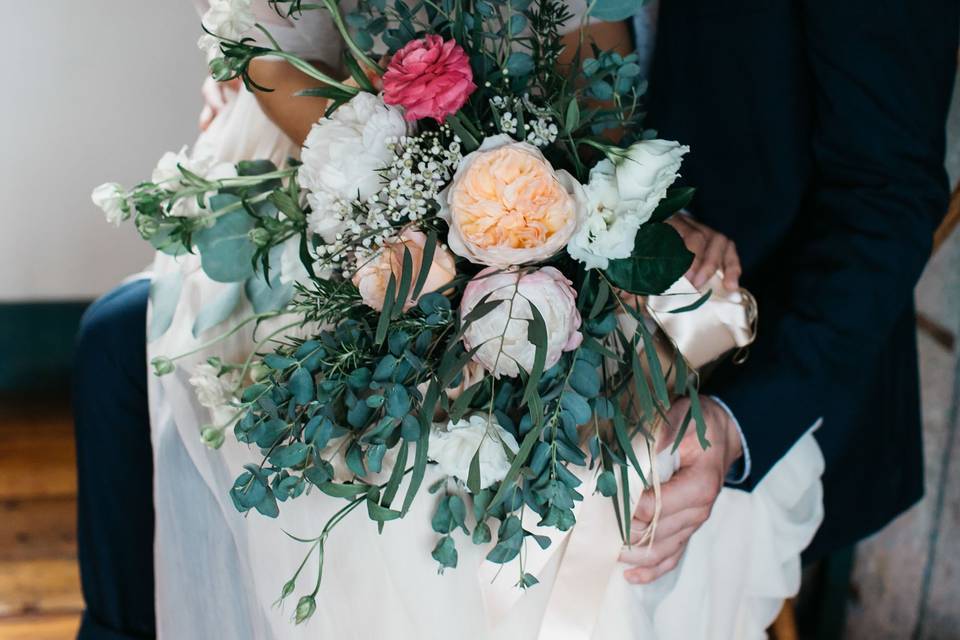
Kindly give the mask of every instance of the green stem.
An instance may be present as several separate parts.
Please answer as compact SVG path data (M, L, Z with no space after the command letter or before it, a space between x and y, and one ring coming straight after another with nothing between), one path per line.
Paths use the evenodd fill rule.
M329 86L335 87L351 95L355 95L361 91L357 87L351 86L339 81L324 73L308 62L294 55L281 51L271 51L263 55L269 55L281 58L287 61L294 67L309 76Z
M277 315L280 313L276 311L270 311L252 315L239 323L228 331L200 345L194 349L169 358L170 362L174 362L185 357L189 356L204 350L228 338L236 333L243 327L252 321Z
M337 28L353 56L360 62L382 75L385 70L368 56L356 43L353 39L348 30L338 6L336 0L321 0L329 12ZM358 91L354 88L354 92Z

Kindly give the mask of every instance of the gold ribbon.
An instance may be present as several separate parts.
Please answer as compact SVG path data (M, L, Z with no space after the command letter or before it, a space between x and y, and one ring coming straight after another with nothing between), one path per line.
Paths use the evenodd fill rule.
M591 640L610 580L616 570L623 543L620 530L608 499L596 492L596 471L580 467L571 470L584 482L579 489L586 497L575 508L576 526L562 534L536 526L536 516L525 509L523 528L552 537L554 542L545 551L534 545L528 549L525 569L533 573L546 567L555 554L562 554L552 585L541 585L551 589L541 617L537 640ZM745 290L729 292L722 287L722 273L718 272L699 290L683 277L661 295L648 297L644 307L668 340L672 341L693 368L699 368L716 360L731 351L747 347L755 338L757 310L753 297ZM520 599L531 595L521 591L505 580L493 580L495 568L484 569L482 564L479 576L490 625L494 629L512 613L528 613L515 607ZM635 442L647 473L666 482L679 465L678 457L667 448L654 457L649 455L648 441L641 435ZM642 482L634 469L628 468L632 513L642 492ZM694 310L675 312L698 301L709 290L711 296Z

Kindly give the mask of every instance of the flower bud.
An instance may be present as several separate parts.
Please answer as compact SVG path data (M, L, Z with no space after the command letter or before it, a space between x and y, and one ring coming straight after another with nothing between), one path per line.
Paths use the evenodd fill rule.
M271 235L269 231L262 227L258 227L251 230L248 234L249 239L256 245L262 247L269 246L271 239Z
M226 81L232 79L234 73L232 67L224 57L216 57L209 61L209 68L213 79L219 82Z
M297 624L299 624L309 619L315 611L316 607L316 600L312 595L302 596L298 602L295 614L295 620Z
M291 579L283 585L281 594L280 599L283 600L290 595L293 591L295 587L295 580Z
M166 375L173 372L176 367L172 360L169 357L159 356L151 360L151 364L154 368L155 375L160 376Z
M223 429L211 426L206 426L201 433L201 440L206 446L212 449L219 449L222 445L225 438Z
M159 222L153 218L141 215L136 218L135 223L139 233L143 239L148 240L154 236L159 229Z
M261 361L258 361L251 365L250 370L250 376L253 382L260 382L268 377L271 371L271 369Z

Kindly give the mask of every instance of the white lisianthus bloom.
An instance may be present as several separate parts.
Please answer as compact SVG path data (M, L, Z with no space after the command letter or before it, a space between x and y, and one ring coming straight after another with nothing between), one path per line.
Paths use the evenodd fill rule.
M529 320L533 318L530 304L535 305L543 318L547 333L547 350L544 368L548 369L558 362L563 352L575 349L582 341L580 330L581 318L576 307L576 293L570 281L556 268L546 267L522 274L516 271L500 272L491 267L482 271L465 286L460 309L461 318L465 316L489 293L488 301L504 300L496 308L471 323L464 333L463 341L467 349L479 347L473 358L496 377L504 376L517 377L520 368L531 372L535 361L536 347L528 338Z
M495 417L480 413L471 413L455 423L451 422L446 425L434 425L429 437L428 450L428 457L436 462L443 473L456 478L464 482L468 480L470 464L475 454L479 451L480 488L484 489L501 480L505 477L510 467L510 463L503 448L504 443L515 454L518 450L518 444L513 435L498 424Z
M122 186L116 183L105 183L95 188L91 194L91 198L94 204L102 210L108 223L118 226L130 216L129 207L126 201L126 196Z
M205 362L194 367L192 375L189 379L189 383L193 386L198 402L203 406L219 414L223 414L229 403L235 399L240 385L240 371L236 369L231 370L219 376L219 368Z
M381 97L367 92L361 92L339 108L328 118L323 118L313 126L305 141L301 154L302 165L298 173L298 182L307 192L307 200L313 210L308 220L311 231L320 235L329 243L345 228L344 220L349 214L349 203L357 200L364 201L382 189L382 181L378 172L393 161L395 153L388 143L407 134L408 126L400 109L385 105Z
M567 250L571 257L583 263L587 269L606 269L610 260L630 257L633 248L635 236L640 226L649 219L657 204L650 206L646 201L623 200L619 187L615 166L610 160L603 160L591 169L589 183L583 186L586 213L585 219L568 243Z
M236 166L230 163L220 162L210 156L188 154L186 145L177 152L169 151L163 154L151 175L152 182L173 192L183 186L180 166L201 177L213 180L236 177ZM170 209L168 215L180 217L197 217L208 212L199 207L195 197L179 198Z
M252 0L213 0L201 20L205 29L216 36L232 40L238 40L254 27L256 19L251 7ZM220 55L219 44L219 39L205 32L198 42L198 47L207 54L209 60Z
M607 155L615 166L617 184L621 199L630 203L645 222L665 195L668 188L677 178L683 155L689 152L689 147L674 141L654 139L636 142L624 151Z

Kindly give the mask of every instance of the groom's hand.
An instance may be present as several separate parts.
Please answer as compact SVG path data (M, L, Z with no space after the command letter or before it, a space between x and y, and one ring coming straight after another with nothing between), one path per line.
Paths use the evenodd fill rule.
M661 486L662 504L653 544L635 545L621 552L620 561L633 565L624 575L629 582L637 584L652 582L677 566L691 536L708 518L730 467L742 454L741 440L736 427L728 414L715 402L708 398L702 398L702 409L707 428L706 436L712 445L704 450L700 445L692 422L679 447L680 464L675 474ZM631 542L635 543L654 517L655 499L653 490L646 490L640 498L631 525ZM659 446L672 446L672 439L689 405L689 399L681 398L667 412L671 428L664 433L671 438Z

